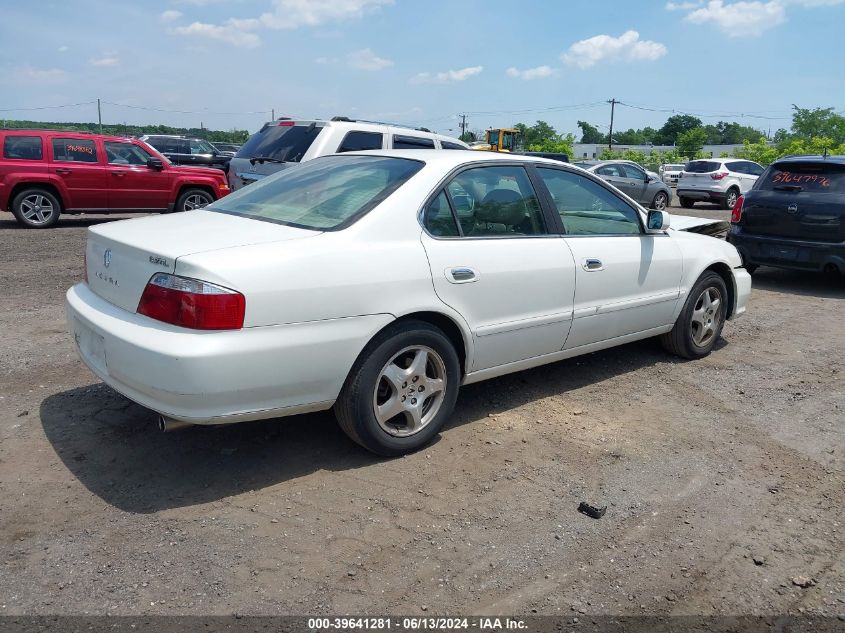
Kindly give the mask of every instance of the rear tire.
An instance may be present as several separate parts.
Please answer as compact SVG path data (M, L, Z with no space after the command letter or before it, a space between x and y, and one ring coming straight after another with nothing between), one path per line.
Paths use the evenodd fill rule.
M201 189L193 188L184 190L177 199L175 207L175 211L180 212L193 210L203 208L214 201L213 196L208 191Z
M680 197L679 199L682 207L688 209L693 208L694 204L694 200L684 197Z
M709 355L720 335L727 315L728 297L726 285L721 276L712 271L706 271L701 276L691 290L672 330L660 337L663 347L671 353L686 359L698 359Z
M15 196L12 202L12 212L18 222L28 228L36 228L41 229L53 227L58 221L61 211L61 203L53 193L46 189L35 187L23 190Z
M452 413L458 394L460 378L460 363L452 343L440 329L420 320L394 323L373 339L360 355L348 376L334 409L340 427L351 439L370 451L382 456L395 456L415 451L426 445L439 431Z

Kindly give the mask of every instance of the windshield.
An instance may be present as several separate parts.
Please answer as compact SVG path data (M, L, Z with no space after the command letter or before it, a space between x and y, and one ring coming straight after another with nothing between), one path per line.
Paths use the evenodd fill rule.
M684 165L668 165L668 164L664 166L664 171L683 171L684 169Z
M320 158L286 170L227 196L208 206L208 210L314 230L332 230L344 228L379 204L422 168L424 162L408 159L373 156L354 156L346 155Z
M809 191L823 193L840 193L845 192L845 166L814 163L790 163L786 164L774 165L768 169L764 176L759 179L760 184L757 188L763 190L778 190Z
M694 161L689 163L685 171L689 173L707 173L715 171L720 168L720 163L712 161Z
M289 122L282 122L265 124L257 133L253 134L237 152L236 157L247 159L260 157L269 158L278 161L284 161L299 162L323 128L312 124L296 125Z

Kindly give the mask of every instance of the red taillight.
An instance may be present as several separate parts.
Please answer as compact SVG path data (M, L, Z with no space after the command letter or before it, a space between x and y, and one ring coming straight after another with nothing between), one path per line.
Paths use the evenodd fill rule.
M744 201L744 196L740 195L737 199L735 204L732 210L731 219L731 223L735 224L740 222L742 214Z
M142 295L137 309L138 313L160 321L192 329L211 330L227 330L243 328L245 309L245 299L242 294L207 282L163 273L156 273L149 281Z
M720 180L727 176L729 172L716 172L718 173L714 173L710 174L711 179L716 180Z
M294 121L279 121L278 123L277 121L277 126L284 127L291 127L295 125Z

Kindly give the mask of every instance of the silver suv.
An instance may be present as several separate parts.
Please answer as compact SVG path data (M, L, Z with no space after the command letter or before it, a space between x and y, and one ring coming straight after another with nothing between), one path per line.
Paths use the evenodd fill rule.
M696 200L716 203L727 209L733 209L739 196L749 191L764 170L762 166L755 162L737 159L706 159L691 161L680 174L676 190L681 206L685 208L692 208Z
M284 118L265 123L260 130L251 136L230 161L227 173L230 188L235 190L281 170L291 165L329 154L353 151L384 149L469 149L468 145L458 139L434 133L424 128L403 127L391 124L353 120L346 117L335 117L328 121L318 120L295 120Z

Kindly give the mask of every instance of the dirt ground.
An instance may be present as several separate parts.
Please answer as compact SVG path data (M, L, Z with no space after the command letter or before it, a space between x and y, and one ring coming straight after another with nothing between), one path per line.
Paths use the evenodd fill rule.
M19 230L7 212L0 217L0 614L677 614L845 614L845 330L845 280L760 268L746 316L727 325L717 350L703 361L683 362L667 355L650 340L463 388L453 420L430 448L401 459L378 460L346 439L328 414L160 434L151 413L103 386L79 360L65 326L63 293L80 278L86 227L102 219L68 219L51 231ZM609 505L599 521L576 512L580 500ZM726 213L696 207L690 214L726 217Z

